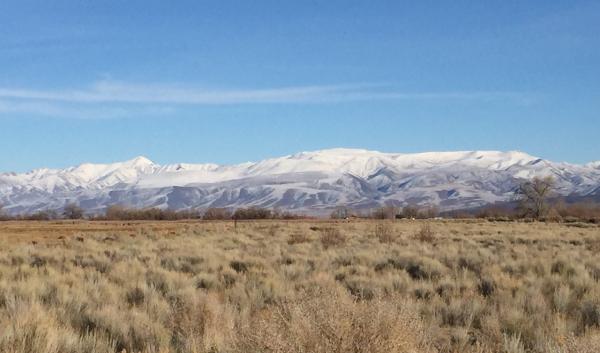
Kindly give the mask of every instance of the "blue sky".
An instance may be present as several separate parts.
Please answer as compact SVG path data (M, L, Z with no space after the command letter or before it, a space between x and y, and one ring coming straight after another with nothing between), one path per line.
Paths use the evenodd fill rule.
M600 3L596 1L194 1L5 1L0 2L0 171L22 171L39 167L63 167L84 162L111 162L144 155L158 163L185 162L235 163L297 152L334 147L352 147L394 152L485 149L518 150L553 160L580 163L600 159Z

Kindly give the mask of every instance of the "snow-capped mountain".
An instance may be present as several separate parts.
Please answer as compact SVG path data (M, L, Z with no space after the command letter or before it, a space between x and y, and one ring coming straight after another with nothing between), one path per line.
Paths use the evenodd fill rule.
M557 190L560 194L586 196L600 189L600 162L581 165L557 163L534 157L522 152L475 151L459 152L436 152L409 154L390 153L353 149L329 149L234 165L200 164L184 164L158 165L144 157L113 164L85 164L65 169L39 169L20 174L12 173L0 173L0 202L10 214L27 213L48 209L58 209L71 202L76 202L90 213L100 213L108 206L116 204L132 207L155 207L177 209L201 209L211 207L226 207L231 208L253 206L275 208L312 213L320 213L342 205L364 210L384 204L405 205L436 205L445 210L474 207L511 200L515 189L522 180L538 176L553 175L557 182Z

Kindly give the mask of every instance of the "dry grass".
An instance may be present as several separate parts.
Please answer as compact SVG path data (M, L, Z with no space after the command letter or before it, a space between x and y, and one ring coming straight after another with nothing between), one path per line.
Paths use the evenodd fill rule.
M371 221L335 222L302 221L280 222L238 222L236 230L231 222L197 223L188 222L0 223L0 352L279 352L565 352L570 353L597 352L600 347L600 228L596 225L458 221Z

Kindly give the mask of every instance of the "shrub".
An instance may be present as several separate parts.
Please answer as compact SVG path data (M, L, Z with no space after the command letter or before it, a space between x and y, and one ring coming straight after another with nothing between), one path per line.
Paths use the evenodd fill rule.
M483 297L487 297L491 296L494 292L496 288L496 284L490 279L481 279L477 287L479 292Z
M30 265L31 267L35 267L37 268L42 267L46 265L47 261L45 258L39 256L33 255L31 259Z
M315 291L304 293L294 300L284 301L261 316L255 318L241 328L240 336L236 343L236 352L290 353L295 352L339 352L372 353L428 352L432 351L426 341L426 334L416 312L412 309L410 303L403 302L395 303L377 299L367 302L356 302L346 294L334 288L320 288Z
M414 235L414 239L418 240L418 241L430 243L434 241L435 241L436 236L429 223L424 223L426 224L423 224L419 231Z
M217 280L212 276L204 275L200 276L196 279L196 288L199 289L203 289L208 290L216 288L217 284Z
M291 245L299 244L303 243L310 242L310 239L308 235L302 232L301 232L290 233L287 243Z
M587 301L582 303L580 310L580 330L584 332L586 328L595 327L600 327L600 306L596 303Z
M136 306L141 305L144 301L145 296L144 292L141 288L137 287L135 287L127 292L126 295L126 300L129 305Z
M241 261L232 261L231 263L230 261L230 266L235 272L240 273L247 273L250 266L249 264Z
M385 223L378 223L375 225L374 234L381 243L390 243L394 242L395 238L392 227L389 224Z
M336 228L326 228L321 231L321 235L320 240L322 244L324 249L327 249L331 247L338 247L344 245L346 241L346 237Z

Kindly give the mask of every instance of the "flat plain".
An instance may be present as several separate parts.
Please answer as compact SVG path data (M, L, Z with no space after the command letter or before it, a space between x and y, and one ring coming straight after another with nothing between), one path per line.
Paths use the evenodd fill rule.
M482 220L408 220L386 221L361 220L339 221L304 220L300 221L187 222L0 222L0 352L420 352L600 352L600 226L582 223L564 224L533 222L490 222Z

